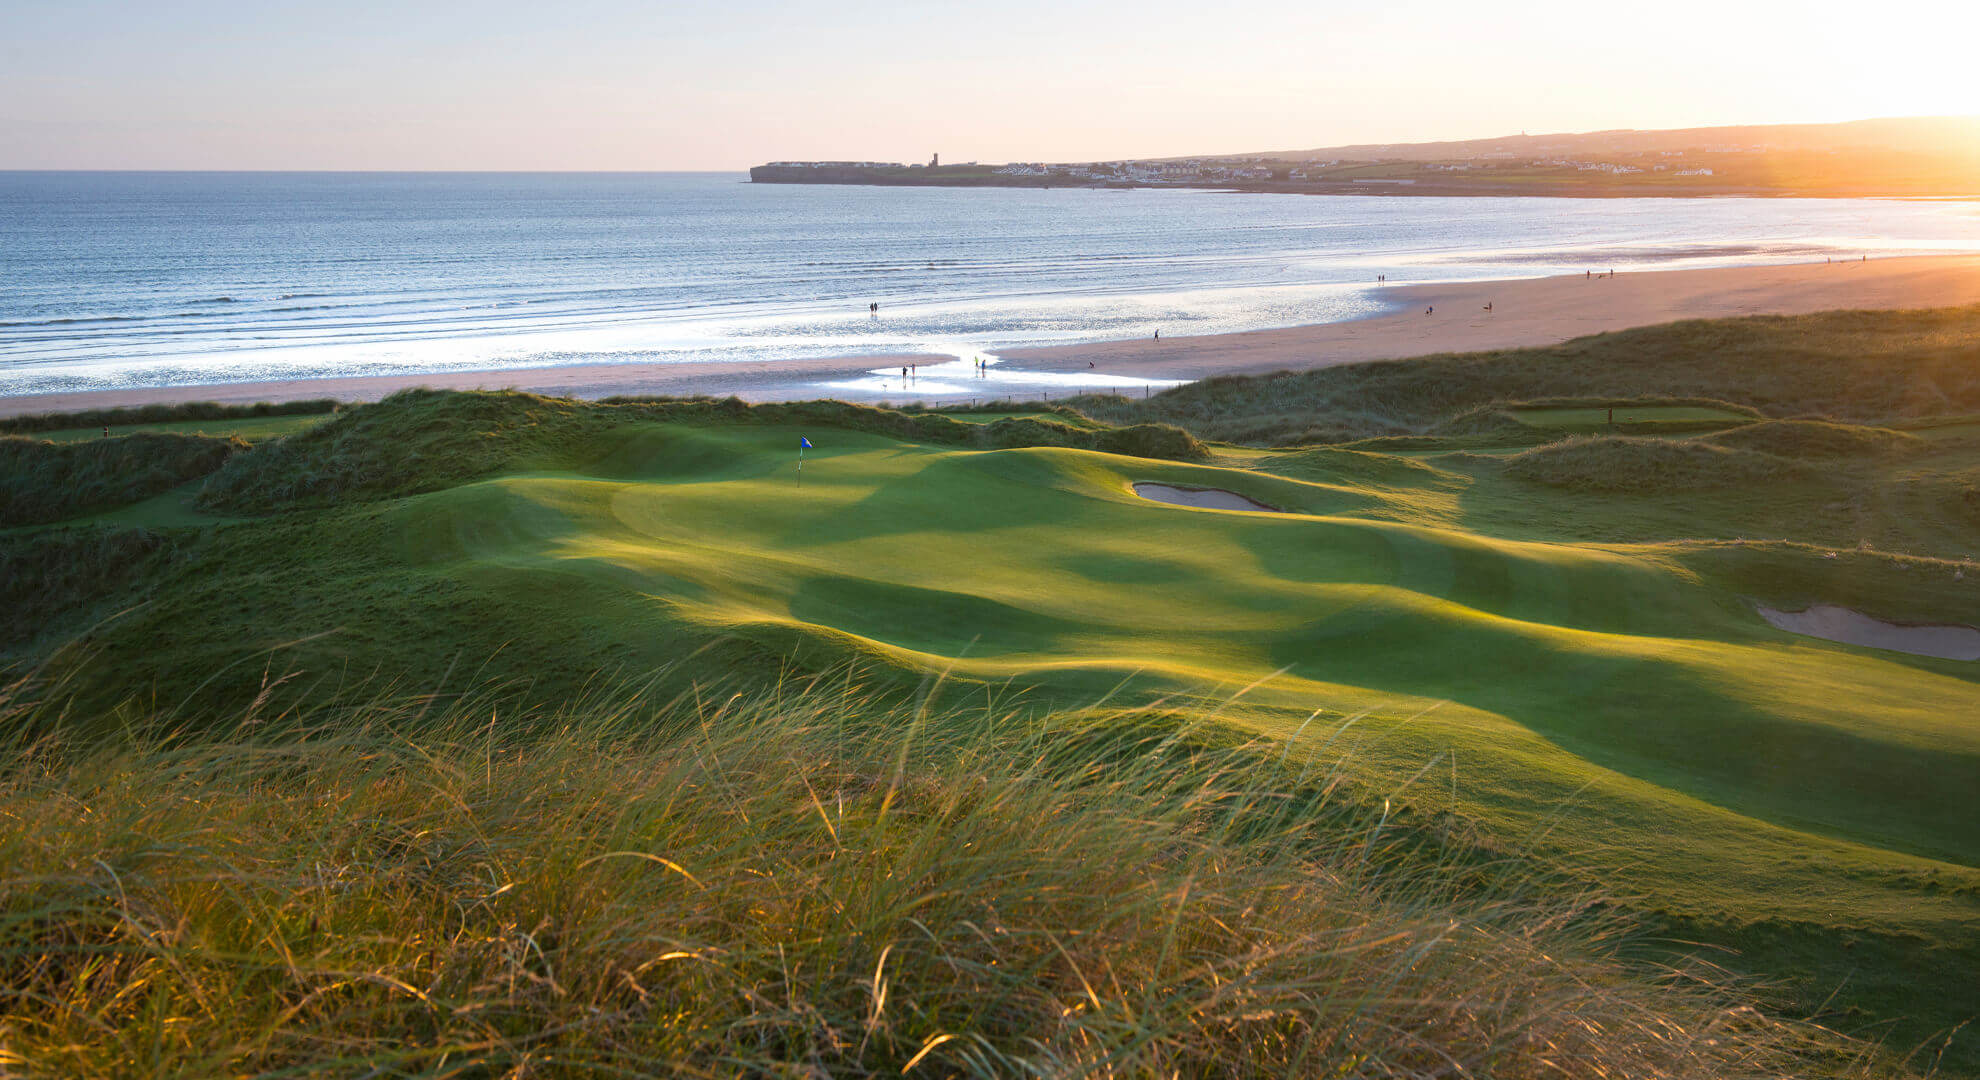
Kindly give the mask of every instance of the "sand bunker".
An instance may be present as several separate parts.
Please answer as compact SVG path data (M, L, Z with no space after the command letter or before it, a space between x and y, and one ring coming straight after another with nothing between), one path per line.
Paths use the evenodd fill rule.
M1202 488L1184 488L1155 483L1137 482L1131 485L1136 494L1153 501L1199 508L1260 512L1281 513L1279 509L1226 490Z
M1846 608L1830 605L1816 605L1799 612L1785 612L1756 604L1760 615L1775 627L1790 632L1848 644L1955 660L1980 660L1980 629L1961 625L1904 625L1889 623Z

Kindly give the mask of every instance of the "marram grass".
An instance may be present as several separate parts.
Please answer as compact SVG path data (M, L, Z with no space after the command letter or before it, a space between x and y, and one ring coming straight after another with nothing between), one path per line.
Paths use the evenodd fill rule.
M1161 711L1061 713L1044 720L990 704L964 709L886 705L845 680L654 704L632 689L519 722L496 693L446 702L397 699L267 718L251 712L221 735L15 736L0 770L0 1074L38 1076L872 1076L1727 1077L1787 1075L1825 1035L1769 1021L1696 971L1652 970L1614 957L1614 925L1591 898L1564 899L1452 841L1399 830L1381 805L1343 797L1335 760L1178 728ZM6 706L5 731L81 730L72 716L59 726L18 687Z

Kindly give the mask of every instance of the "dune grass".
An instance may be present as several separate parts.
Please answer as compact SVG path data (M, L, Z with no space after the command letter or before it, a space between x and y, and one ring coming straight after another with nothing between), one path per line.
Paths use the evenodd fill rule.
M151 423L141 422L107 426L110 437L135 434L184 434L239 439L252 443L285 436L307 430L333 418L334 413L327 411L315 413L182 420ZM54 442L82 442L103 438L104 427L78 427L34 431L33 437Z
M0 417L0 433L35 434L68 431L99 431L104 428L162 425L178 426L191 423L220 425L282 417L312 416L332 413L342 406L333 399L312 399L277 403L260 403L245 405L229 405L210 402L188 402Z
M1507 474L1521 480L1578 490L1608 492L1673 492L1755 484L1791 476L1802 467L1792 459L1705 442L1622 436L1583 436L1552 443L1511 456L1505 461Z
M1715 434L1710 441L1716 444L1758 451L1789 459L1806 460L1895 455L1923 450L1922 440L1917 435L1890 429L1813 420L1781 420L1750 424Z
M1499 404L1579 399L1682 403L1706 400L1778 418L1818 415L1861 423L1980 410L1980 306L1924 311L1845 311L1803 315L1684 321L1581 338L1556 346L1337 366L1272 375L1211 378L1144 399L1104 396L1078 399L1077 406L1092 415L1117 422L1165 422L1182 426L1201 438L1266 445L1342 441L1363 437L1423 433L1466 410Z
M220 469L226 460L249 445L244 441L183 434L138 434L86 442L60 443L15 436L0 436L0 527L45 523L81 516L100 509L141 500Z
M655 703L633 689L607 689L538 717L502 716L504 694L318 705L306 714L243 713L218 739L172 737L169 716L131 736L94 739L19 697L0 701L8 741L0 781L0 1063L33 1074L84 1076L279 1075L726 1075L1598 1077L1764 1077L1812 1064L1854 1070L1857 1052L1823 1030L1766 1019L1707 967L1675 969L1619 959L1620 924L1591 896L1567 895L1458 837L1402 827L1345 795L1340 760L1307 744L1204 739L1165 714L1089 708L1040 720L996 706L891 705L831 680Z
M136 603L129 589L185 543L184 537L141 529L63 529L0 542L0 649L19 647L33 640L43 627L61 615L109 598Z
M736 399L613 398L597 404L529 395L413 390L395 394L373 407L349 411L334 421L261 448L252 462L219 472L201 491L199 504L213 510L254 513L433 490L505 471L567 468L590 459L593 445L614 430L666 422L829 427L969 446L1065 446L1184 460L1201 459L1207 453L1196 439L1173 427L1151 423L1124 428L1075 427L1049 419L1003 417L984 423L964 422L936 412L903 412L837 402L750 405ZM794 461L797 437L788 441Z

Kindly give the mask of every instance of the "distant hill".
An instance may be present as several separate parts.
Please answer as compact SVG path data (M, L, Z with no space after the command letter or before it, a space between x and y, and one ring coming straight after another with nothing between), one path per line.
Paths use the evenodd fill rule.
M1350 145L1252 155L1275 159L1335 158L1412 161L1471 160L1501 155L1652 153L1671 151L1738 152L1878 152L1927 155L1967 161L1980 167L1980 116L1887 118L1823 124L1748 125L1660 130L1616 129L1590 132L1508 136L1460 141Z
M1630 197L1741 196L1980 198L1980 116L1875 119L1843 123L1718 127L1645 131L1628 129L1439 142L1349 145L1293 151L1089 162L951 166L861 162L777 162L750 170L754 182L943 186L1060 187L1189 187L1334 195Z

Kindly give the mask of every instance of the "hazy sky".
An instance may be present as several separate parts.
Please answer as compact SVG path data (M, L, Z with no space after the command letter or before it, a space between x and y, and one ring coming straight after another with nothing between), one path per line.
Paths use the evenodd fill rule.
M1895 115L1980 113L1980 75L1974 74L1980 4L1725 0L1527 0L1301 0L1100 2L1019 0L974 5L646 0L344 0L298 4L289 0L0 0L0 168L499 169L732 169L781 158L1064 160L1301 148L1358 141L1407 141L1610 128L1839 120Z

